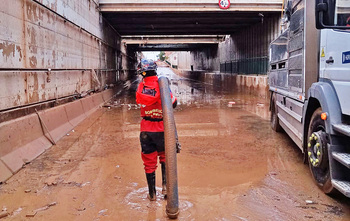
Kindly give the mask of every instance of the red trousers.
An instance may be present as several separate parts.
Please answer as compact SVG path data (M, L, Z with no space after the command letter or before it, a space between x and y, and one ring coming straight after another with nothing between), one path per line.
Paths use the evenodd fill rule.
M155 152L148 154L146 154L142 153L141 156L144 163L144 168L146 173L153 173L157 168L157 159L159 156L159 161L160 163L165 162L165 152L159 152L155 151Z

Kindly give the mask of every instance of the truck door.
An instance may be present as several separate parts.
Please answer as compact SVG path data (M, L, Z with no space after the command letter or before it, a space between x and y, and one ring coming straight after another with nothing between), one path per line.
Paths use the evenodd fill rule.
M345 30L323 29L321 32L320 57L320 81L330 80L333 85L338 97L343 114L350 115L350 101L349 97L350 93L350 30Z

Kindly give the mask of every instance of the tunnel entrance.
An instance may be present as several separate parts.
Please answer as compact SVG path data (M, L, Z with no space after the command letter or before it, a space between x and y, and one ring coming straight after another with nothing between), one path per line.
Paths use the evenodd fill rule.
M191 51L192 60L196 61L192 66L192 71L200 71L217 72L229 74L258 75L267 73L268 67L268 45L278 34L280 30L280 25L281 9L267 3L262 7L261 3L260 7L253 3L247 3L245 8L237 6L231 10L206 9L202 8L195 9L193 5L190 10L187 4L178 3L176 11L169 2L169 7L161 6L153 8L144 6L142 10L140 5L136 4L124 6L111 1L102 1L101 11L104 17L121 35L123 43L131 54L136 51L157 50L170 51L179 50L177 51L186 50ZM140 11L133 11L129 8L125 7L137 7Z

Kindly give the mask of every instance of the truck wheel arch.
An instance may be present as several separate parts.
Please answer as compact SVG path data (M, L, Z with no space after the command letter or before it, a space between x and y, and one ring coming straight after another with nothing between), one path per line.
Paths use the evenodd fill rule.
M307 101L306 110L303 120L304 118L303 131L304 129L303 136L303 149L304 159L304 163L307 163L307 153L308 133L308 129L312 115L321 105L317 98L311 97L310 96L308 100Z
M341 109L339 101L331 82L324 81L326 82L317 82L313 84L310 88L308 92L308 98L306 107L306 111L304 111L304 137L303 143L304 153L305 153L307 141L308 127L312 115L317 108L321 107L323 112L327 112L327 120L325 121L326 133L333 136L334 132L332 126L334 124L341 123Z

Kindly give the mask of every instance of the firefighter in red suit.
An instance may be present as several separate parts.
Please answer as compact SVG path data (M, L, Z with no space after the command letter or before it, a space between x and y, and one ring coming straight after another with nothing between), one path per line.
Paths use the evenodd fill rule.
M166 198L166 186L165 163L164 131L163 119L161 101L160 92L157 74L156 70L157 68L156 62L142 59L138 67L138 72L143 76L143 80L139 85L136 94L136 102L141 105L141 117L142 117L140 129L140 140L142 152L141 154L144 165L149 191L148 198L152 201L156 200L155 170L157 169L157 162L158 158L161 165L162 175L162 193ZM176 107L177 101L175 97L171 94L174 109Z

